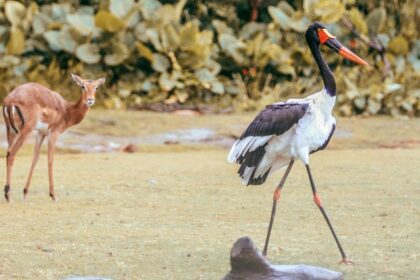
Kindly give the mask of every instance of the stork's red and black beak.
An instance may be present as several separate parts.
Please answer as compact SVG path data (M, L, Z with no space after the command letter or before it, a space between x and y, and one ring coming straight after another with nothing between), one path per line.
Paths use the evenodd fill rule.
M321 44L324 44L334 51L338 53L342 56L349 60L362 65L369 65L367 62L358 56L350 50L342 45L336 38L327 31L327 29L318 29L318 36Z

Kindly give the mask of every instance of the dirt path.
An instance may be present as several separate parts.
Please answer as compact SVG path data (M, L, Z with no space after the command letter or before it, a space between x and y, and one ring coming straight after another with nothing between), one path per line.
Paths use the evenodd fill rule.
M219 279L229 268L229 251L234 241L241 236L249 235L261 249L263 243L269 214L272 190L281 174L277 173L262 187L247 188L241 185L236 175L236 167L225 162L227 150L212 150L125 154L94 154L58 155L56 159L56 179L59 202L53 203L48 199L46 160L42 157L36 171L28 202L22 202L21 193L31 158L23 156L18 158L16 164L16 177L12 195L13 203L0 202L1 237L0 242L0 279L58 279L72 275L100 275L115 279ZM302 165L297 165L285 187L273 231L269 259L274 263L304 263L322 266L344 272L347 279L412 279L420 274L419 262L420 246L420 184L420 149L332 149L312 156L313 172L322 198L345 248L352 259L356 262L355 266L338 266L339 254L322 216L312 202L310 190Z

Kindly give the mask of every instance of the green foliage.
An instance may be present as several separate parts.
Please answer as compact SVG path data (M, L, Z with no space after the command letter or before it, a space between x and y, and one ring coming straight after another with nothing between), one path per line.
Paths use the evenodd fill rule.
M91 78L105 74L110 82L108 91L100 97L107 108L142 107L154 103L214 106L215 110L231 107L241 110L255 109L281 99L305 95L320 89L321 83L318 71L305 42L303 34L310 22L318 20L328 24L328 30L376 68L372 69L352 65L330 51L324 54L334 70L338 86L338 113L347 116L357 114L371 115L384 114L417 116L420 111L420 43L417 26L416 1L401 1L377 4L381 1L342 0L260 1L257 23L246 20L252 12L248 1L170 1L145 0L69 1L12 1L0 0L0 95L4 96L18 84L28 81L37 81L69 96L77 94L69 80L69 72L75 72Z

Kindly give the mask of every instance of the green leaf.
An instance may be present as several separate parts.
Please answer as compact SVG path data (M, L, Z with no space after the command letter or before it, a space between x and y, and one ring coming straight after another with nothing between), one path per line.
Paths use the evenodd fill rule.
M53 4L51 7L51 12L52 13L48 14L52 20L62 23L65 23L67 14L71 13L73 9L70 3L61 3L59 4ZM45 15L46 15L45 10L44 11L40 11Z
M172 79L171 78L168 73L165 72L161 74L159 78L159 85L162 90L167 91L167 92L172 90L176 85L176 81Z
M67 20L72 28L73 28L80 34L84 36L94 35L98 32L95 26L95 19L93 15L85 14L81 13L77 13L75 14L70 14L66 16Z
M382 106L381 107L381 103L376 100L372 98L369 98L368 101L368 109L369 113L373 115L377 114L380 110Z
M75 50L78 45L76 41L73 38L68 27L64 27L62 30L58 31L54 30L45 32L43 35L52 50L57 51L64 50L70 53L74 53Z
M82 61L88 64L94 64L99 62L101 57L99 54L99 48L97 45L86 43L87 44L80 45L76 50L76 56Z
M95 25L100 28L108 32L113 33L122 30L125 26L124 22L118 18L118 17L113 14L109 12L104 10L101 10L96 14L95 19Z
M23 32L20 28L16 27L12 27L11 31L10 32L10 36L9 40L7 44L7 53L13 55L18 55L22 53L24 51L25 47L25 37Z
M153 53L147 46L140 42L136 42L136 47L140 55L141 56L145 58L150 62L154 61L153 60Z
M163 5L157 0L140 0L139 4L143 17L147 20L151 20L155 19L156 13L156 11Z
M302 18L295 19L289 16L283 11L279 8L278 7L270 6L269 8L268 6L268 11L274 22L276 22L282 29L287 30L291 30L289 29L299 32L304 32L309 24L309 20L305 17L300 17Z
M338 21L343 15L345 11L345 7L344 4L339 2L340 1L332 0L323 0L319 1L313 6L315 14L319 19L320 20L325 23L333 23Z
M253 22L249 22L242 27L239 33L239 38L241 38L243 40L247 40L251 39L254 35L260 32L264 32L266 25L262 23Z
M162 25L165 25L171 23L176 23L180 21L181 14L184 6L186 2L186 0L181 0L175 5L165 4L158 8L156 12L156 18L158 18Z
M48 30L48 26L52 23L52 19L47 16L47 15L40 13L34 16L32 23L32 27L33 33L37 35L41 35Z
M110 0L110 2L109 9L112 14L120 18L121 19L125 17L133 8L135 3L134 0Z
M354 104L357 109L362 110L366 107L366 97L364 96L360 96L358 97L357 97L353 100Z
M159 51L163 51L163 48L159 38L159 29L155 28L150 28L146 30L146 32L145 36L147 37L148 41L152 43L155 49Z
M345 75L344 77L344 81L347 87L346 96L348 98L351 100L359 96L359 90L355 84L348 78Z
M352 8L349 13L349 18L352 23L358 32L362 34L367 34L368 30L368 27L363 17L363 16L358 9L354 8Z
M408 62L410 63L415 71L420 73L420 40L417 40L412 49L407 57Z
M216 79L210 81L211 89L212 92L217 94L221 95L225 93L225 90L223 84Z
M166 25L160 29L160 41L162 46L162 50L165 52L174 51L178 48L180 42L180 38L178 33L174 26L170 24Z
M198 79L200 82L204 83L209 82L215 79L215 77L209 70L204 68L205 69L200 69L196 71L195 70L195 75Z
M61 43L63 49L70 53L74 53L78 45L78 44L73 37L70 31L70 27L69 29L66 25L65 27L61 29L59 36L59 39Z
M58 51L62 50L62 48L60 40L59 41L60 35L60 31L52 30L53 31L48 31L43 34L43 36L47 41L49 45L50 48L54 51Z
M106 55L104 60L107 65L109 65L113 66L118 65L125 61L130 55L130 51L128 49L126 45L120 42L118 42L112 45L112 53Z
M290 75L294 78L296 75L295 69L292 65L286 64L280 64L279 66L278 64L277 70L282 73Z
M333 23L338 21L343 15L345 11L345 5L341 1L333 0L304 0L303 4L305 13L313 20L319 20L325 23Z
M19 57L11 55L4 55L0 56L0 69L2 68L6 69L10 69L10 68L19 64L21 60L20 61Z
M218 39L219 39L219 43L222 49L235 60L238 64L243 65L246 61L247 59L244 54L244 51L246 47L246 44L239 40L234 36L230 34L219 34Z
M155 71L160 72L165 72L169 69L170 65L171 65L169 60L167 57L163 55L158 53L154 53L153 56L152 67Z
M214 19L213 21L212 19L212 24L215 28L217 32L219 35L224 34L234 34L234 32L232 28L228 26L226 22L220 20Z
M407 55L405 54L407 54L409 50L409 46L408 42L402 35L398 35L398 36L394 38L390 41L388 45L388 49L395 54Z
M13 26L18 26L22 25L22 21L23 21L26 15L26 10L25 6L21 3L17 1L6 1L4 5L5 13L6 17L12 25Z
M367 25L369 27L369 31L374 34L377 34L383 27L385 23L386 19L386 11L383 7L379 7L372 10L368 15L366 19Z

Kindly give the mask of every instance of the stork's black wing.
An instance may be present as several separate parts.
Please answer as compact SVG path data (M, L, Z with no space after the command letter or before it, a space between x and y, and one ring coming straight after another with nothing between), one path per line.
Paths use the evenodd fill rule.
M303 117L307 110L309 106L307 103L288 103L280 103L274 104L267 106L264 110L260 112L257 116L251 123L241 136L240 139L243 139L249 136L257 136L280 135L287 131L294 125Z
M297 124L307 111L309 107L308 103L286 102L284 103L278 103L267 106L264 110L260 112L241 136L232 147L228 157L228 161L239 163L241 166L238 171L239 174L246 184L258 185L264 183L270 171L271 166L267 166L260 175L255 173L261 161L265 154L265 147L273 135L281 135Z

